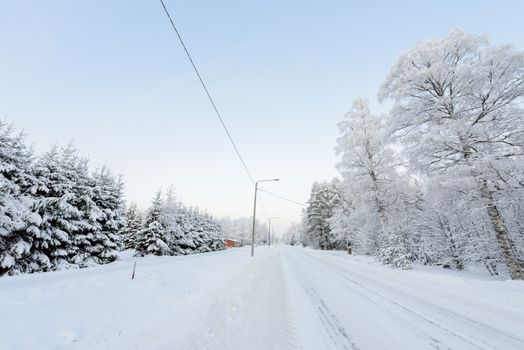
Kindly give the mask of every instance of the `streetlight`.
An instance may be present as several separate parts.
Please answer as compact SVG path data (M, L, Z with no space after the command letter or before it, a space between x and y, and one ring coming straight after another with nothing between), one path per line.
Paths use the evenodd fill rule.
M270 247L271 243L271 235L272 237L271 230L271 219L279 219L279 217L269 217L269 221L268 234L268 247Z
M255 187L254 206L253 217L252 230L252 234L251 253L251 257L255 256L254 255L255 236L256 210L257 197L258 183L261 182L266 182L279 181L278 177L277 179L271 179L259 180L255 182Z

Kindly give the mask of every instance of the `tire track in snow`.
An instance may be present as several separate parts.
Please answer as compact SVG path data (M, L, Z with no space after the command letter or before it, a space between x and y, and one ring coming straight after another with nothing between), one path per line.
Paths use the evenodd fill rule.
M330 338L334 345L338 347L340 346L345 349L350 350L359 350L358 346L353 342L345 329L335 315L329 308L321 297L311 288L306 287L302 284L303 287L310 299L312 303L316 306L316 310L322 322L326 327Z
M369 287L362 284L347 276L350 272L337 265L303 252L299 253L308 258L321 263L324 267L315 266L324 271L350 283L374 295L421 320L426 323L438 328L451 335L479 349L486 349L484 348L506 350L506 347L501 347L492 344L483 339L478 339L473 336L462 334L419 312ZM466 317L449 310L416 297L409 295L409 297L434 309L445 316L457 320L462 323L466 322L472 325L476 328L480 327L492 335L487 338L500 340L501 336L505 341L516 349L524 349L524 340L520 338ZM433 341L434 345L438 344L442 345L439 341L425 332L421 330L420 331ZM361 296L380 306L367 297L364 293L356 292ZM338 272L333 271L334 268Z
M321 299L315 291L305 285L303 279L299 277L300 282L307 295L310 297L312 304L314 304L320 312L320 318L328 331L334 328L338 329L343 337L347 339L349 345L344 344L340 345L335 339L331 333L329 336L337 348L352 349L360 349L352 340L349 336L346 330L340 323L332 311L327 306L323 299ZM435 349L439 349L443 346L440 342L429 334L410 325L402 319L398 319L402 326L411 332L416 332L416 336L423 341L426 342ZM356 292L357 295L388 314L393 318L398 317L395 313L388 309L376 303L365 295L361 293ZM331 320L337 320L334 322L326 322L326 308ZM317 266L314 267L325 273L325 269ZM295 261L295 265L297 262L296 258L292 257ZM315 300L319 300L319 302L315 302ZM339 326L334 327L334 324Z

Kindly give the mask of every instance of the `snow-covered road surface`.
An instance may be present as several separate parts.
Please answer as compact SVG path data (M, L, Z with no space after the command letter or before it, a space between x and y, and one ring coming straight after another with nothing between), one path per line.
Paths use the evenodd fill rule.
M131 282L130 275L134 258L128 257L116 263L90 269L0 278L0 349L430 349L524 349L524 282L499 281L476 275L432 269L403 271L393 270L360 257L352 257L340 252L324 252L285 246L268 248L257 248L255 259L249 258L249 250L244 248L185 257L149 257L137 259L137 278Z
M499 300L482 297L484 293L497 298L490 285L505 282L490 282L464 279L445 275L422 273L415 271L393 271L381 266L359 263L351 260L340 254L335 255L299 249L284 249L282 254L289 277L288 287L296 297L295 310L300 310L302 320L308 321L310 329L317 329L323 337L314 336L309 341L320 341L315 348L354 349L524 349L524 313L522 307L524 296L522 283L508 281L517 287L513 292L505 291L500 297L509 296L509 300ZM511 299L517 299L519 307L512 309L509 303ZM300 304L306 304L310 308L300 308Z

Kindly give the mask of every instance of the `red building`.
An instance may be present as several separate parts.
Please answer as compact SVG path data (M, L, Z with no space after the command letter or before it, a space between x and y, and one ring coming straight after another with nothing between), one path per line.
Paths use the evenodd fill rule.
M225 246L229 248L235 247L239 247L241 246L241 242L236 240L230 239L229 238L225 240Z

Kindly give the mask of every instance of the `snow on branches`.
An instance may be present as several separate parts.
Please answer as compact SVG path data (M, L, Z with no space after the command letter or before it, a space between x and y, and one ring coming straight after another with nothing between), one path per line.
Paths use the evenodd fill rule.
M344 200L329 218L332 231L345 236L353 245L356 252L374 255L387 264L404 268L414 261L460 269L469 263L482 263L492 274L507 273L514 279L524 279L524 109L524 53L515 51L510 45L490 46L486 36L476 36L457 29L447 37L422 42L398 58L379 91L379 99L393 101L390 113L380 116L372 114L367 101L360 98L354 101L352 108L339 124L340 134L336 150L340 158L338 167L342 176L342 189Z

